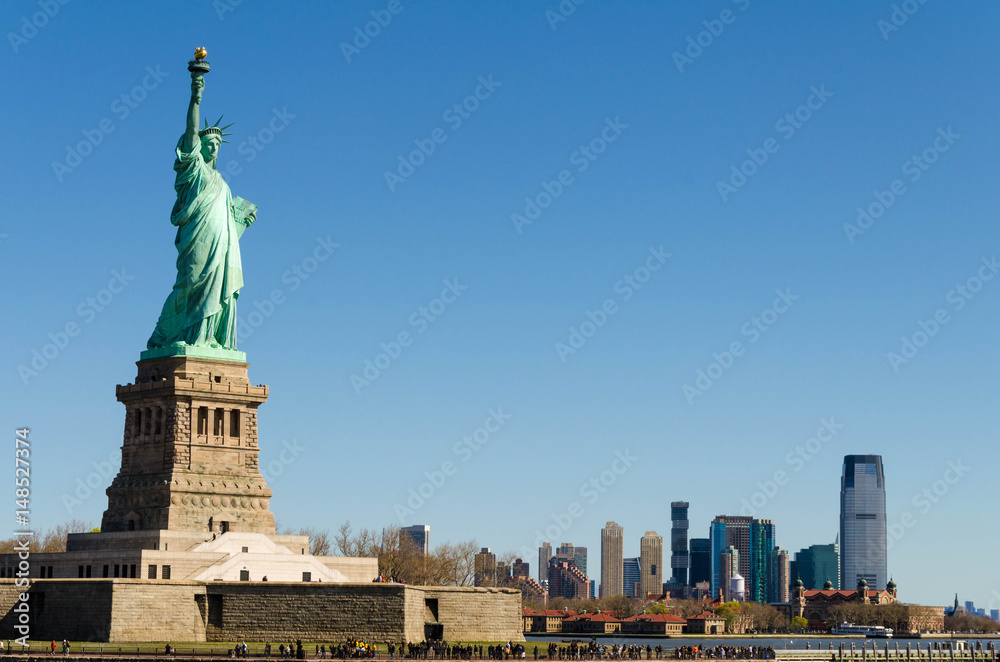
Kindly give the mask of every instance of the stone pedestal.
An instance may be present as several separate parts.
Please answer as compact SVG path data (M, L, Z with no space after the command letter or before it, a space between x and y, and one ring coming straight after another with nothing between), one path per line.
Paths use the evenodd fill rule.
M258 463L257 408L267 400L268 386L251 386L247 376L248 363L187 356L170 356L139 361L136 383L116 387L117 399L125 405L126 411L121 470L108 489L109 505L103 516L101 529L103 533L138 530L275 533L274 517L268 505L272 494L260 473Z

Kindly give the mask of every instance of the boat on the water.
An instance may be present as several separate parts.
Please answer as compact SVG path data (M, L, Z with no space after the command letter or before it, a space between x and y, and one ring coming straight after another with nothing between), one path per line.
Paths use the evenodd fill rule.
M838 625L831 630L831 634L838 635L862 635L868 638L892 638L893 634L893 629L882 626L875 626L857 625L844 622Z

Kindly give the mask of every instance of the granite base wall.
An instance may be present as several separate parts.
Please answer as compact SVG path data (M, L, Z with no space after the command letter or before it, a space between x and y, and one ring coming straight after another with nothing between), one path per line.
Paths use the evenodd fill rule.
M450 641L523 641L519 591L508 589L421 587L387 583L342 584L261 582L195 582L128 579L32 580L29 599L32 639L60 639L113 642L280 641L295 640L341 642L353 637L379 641L419 641L425 639L425 623L437 623L444 637ZM12 612L21 590L14 586L14 580L0 580L0 638L17 638L18 613Z

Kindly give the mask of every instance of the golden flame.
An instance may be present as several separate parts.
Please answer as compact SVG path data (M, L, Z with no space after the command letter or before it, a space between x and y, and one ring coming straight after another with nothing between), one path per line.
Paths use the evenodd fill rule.
M198 60L203 60L207 55L207 50L203 47L198 47L195 52L195 58Z

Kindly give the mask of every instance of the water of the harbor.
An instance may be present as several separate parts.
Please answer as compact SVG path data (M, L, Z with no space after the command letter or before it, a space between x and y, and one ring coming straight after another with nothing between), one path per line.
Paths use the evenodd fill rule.
M869 651L875 646L883 652L887 643L891 652L897 648L904 653L908 643L914 652L918 645L925 653L929 645L953 641L967 641L972 648L979 641L985 650L989 641L1000 649L1000 638L980 638L957 635L953 638L941 637L918 639L903 638L895 639L868 639L860 637L798 637L794 636L774 637L761 636L744 638L730 637L707 637L703 639L687 636L671 638L665 637L632 637L598 636L595 641L602 645L619 644L649 646L655 649L657 645L670 650L677 647L696 646L709 648L721 645L737 647L753 646L770 647L776 650L804 651L809 650L837 651L842 642L848 651L853 643L857 652L866 644ZM589 643L591 637L581 634L542 633L536 634L525 633L526 647L530 655L534 642L554 642L561 645L572 640ZM545 647L539 643L540 651Z

